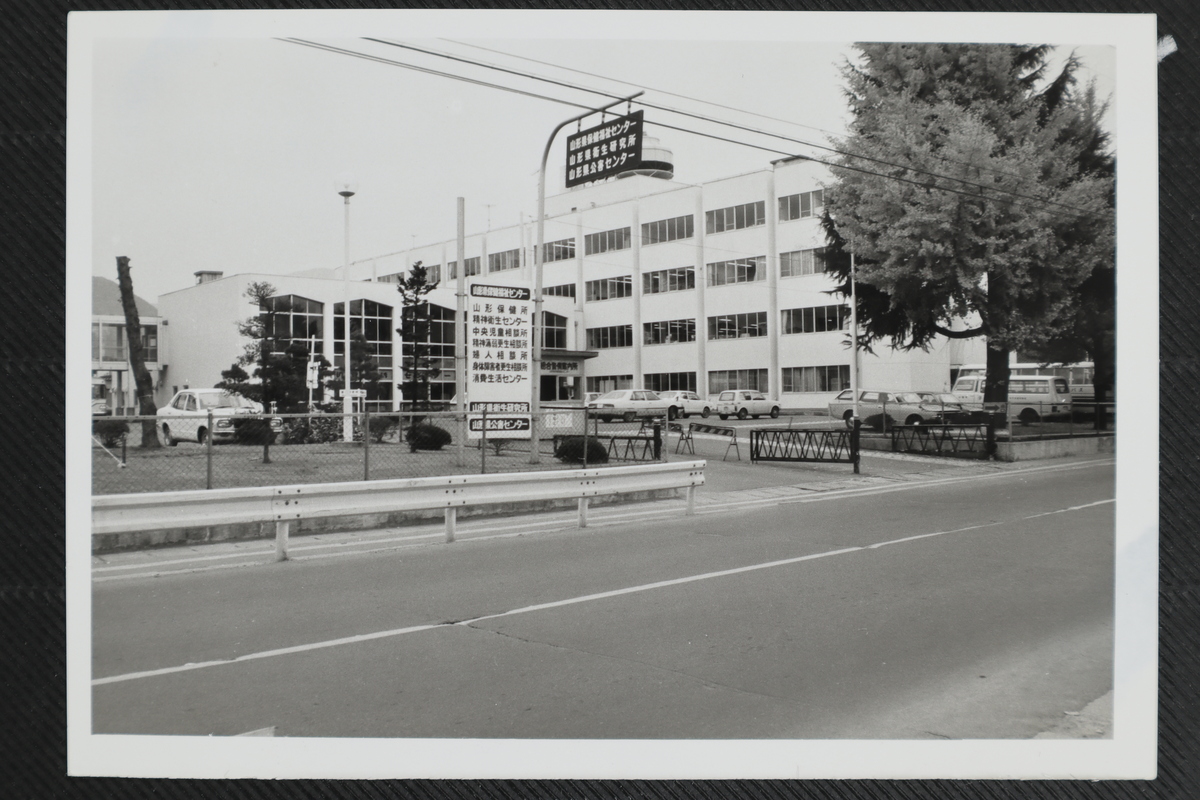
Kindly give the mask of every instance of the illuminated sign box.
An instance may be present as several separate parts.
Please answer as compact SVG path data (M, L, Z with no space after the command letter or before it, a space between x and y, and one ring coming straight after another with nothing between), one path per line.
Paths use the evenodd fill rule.
M642 161L643 111L640 110L567 137L566 188L603 179L622 172L640 167Z

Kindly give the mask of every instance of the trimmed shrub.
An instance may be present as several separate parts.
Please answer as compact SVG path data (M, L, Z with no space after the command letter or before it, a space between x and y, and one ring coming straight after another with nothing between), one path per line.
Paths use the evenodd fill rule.
M238 417L233 420L235 441L240 444L260 445L274 443L277 434L271 427L269 419L262 417Z
M105 447L116 447L129 432L129 425L125 420L109 418L93 420L93 434L99 438Z
M407 429L405 439L413 452L420 450L439 450L452 442L452 436L448 431L431 423L422 422Z
M584 445L585 438L581 436L572 436L562 439L554 454L556 458L566 463L583 463ZM587 464L593 464L606 463L609 459L608 454L603 444L594 438L587 438Z
M371 416L369 423L370 434L376 443L382 443L389 432L399 424L399 417L388 415Z
M342 417L338 415L316 415L284 419L283 444L316 444L341 442L343 437L342 428ZM360 425L354 424L354 441L361 441Z

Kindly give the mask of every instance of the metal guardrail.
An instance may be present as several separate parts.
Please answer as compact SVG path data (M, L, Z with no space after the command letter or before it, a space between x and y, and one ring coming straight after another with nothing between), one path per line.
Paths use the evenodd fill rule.
M995 427L991 424L971 425L937 425L895 426L891 428L892 452L914 452L944 456L964 456L980 458L987 458L995 454Z
M454 542L457 508L498 503L577 498L579 502L579 525L586 528L589 497L627 492L677 488L687 488L687 514L694 514L694 487L704 484L704 460L576 470L477 475L391 480L93 496L92 505L93 535L245 523L276 523L276 560L286 560L290 523L302 519L443 508L447 542Z
M780 428L754 429L750 431L751 462L768 461L837 463L851 463L857 475L860 469L859 433L857 423L854 429L821 430Z

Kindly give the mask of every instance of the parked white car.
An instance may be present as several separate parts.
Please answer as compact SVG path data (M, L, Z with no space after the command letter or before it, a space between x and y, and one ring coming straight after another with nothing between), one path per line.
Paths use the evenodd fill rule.
M618 417L630 422L641 416L666 416L671 405L654 392L647 390L615 390L602 395L586 407L604 422L609 422Z
M173 446L182 440L193 441L203 444L211 434L214 443L225 440L232 440L235 436L235 417L262 415L262 405L243 397L214 388L210 389L187 389L179 391L166 406L159 409L157 423L165 444ZM282 420L278 417L270 417L271 429L277 433L282 430ZM209 430L208 416L211 409L213 430Z
M953 408L949 408L931 392L892 392L869 390L861 390L859 394L859 418L865 421L877 419L879 428L883 427L882 420L885 407L890 424L917 425L943 423L943 411L961 412L961 405L952 402ZM844 420L847 427L851 427L854 404L852 391L848 389L843 391L828 404L828 411L831 418Z
M773 418L777 418L780 413L779 406L761 392L746 390L728 390L720 393L717 400L717 412L722 420L726 419L730 416L736 416L740 419L745 419L749 416L756 419L761 416L768 415Z
M697 393L688 391L673 391L657 392L657 394L669 403L669 419L685 418L693 414L697 414L705 418L709 417L713 409L713 405L706 399L700 397Z

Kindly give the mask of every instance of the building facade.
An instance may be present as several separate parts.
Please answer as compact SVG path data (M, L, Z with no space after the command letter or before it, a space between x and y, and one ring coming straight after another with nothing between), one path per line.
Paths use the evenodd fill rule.
M542 401L581 401L585 393L624 388L687 389L709 396L733 387L762 391L787 409L824 409L834 394L851 385L850 311L824 269L823 186L831 177L822 165L799 158L772 163L770 168L699 185L676 182L667 168L577 187L547 198L543 249L544 345ZM287 312L289 330L336 365L341 364L345 289L341 269L283 275L199 273L197 285L159 297L159 311L171 334L172 369L158 399L163 403L178 387L216 384L245 346L236 324L255 313L244 294L251 281L271 283ZM388 388L374 390L367 403L372 410L398 409L402 401L394 389L401 380L400 297L394 284L419 260L439 287L428 297L435 308L432 341L442 371L431 388L431 400L454 398L454 324L457 242L452 240L415 245L406 251L350 264L352 330L363 330ZM928 350L892 350L885 342L860 357L859 385L863 388L948 391L957 366L985 360L984 341L937 339ZM534 287L537 228L532 219L465 237L465 281Z
M159 297L159 310L171 336L173 361L169 376L155 396L160 406L182 388L214 386L243 352L249 340L239 334L239 324L260 313L245 293L253 283L268 283L275 289L271 297L276 340L305 343L310 352L323 356L340 371L343 362L346 288L341 278L245 273L227 276L220 272L202 272L194 286ZM366 408L374 412L401 409L404 399L398 389L405 350L400 334L402 299L393 282L353 280L349 284L351 332L362 332L381 380L367 389ZM582 384L581 359L586 355L574 352L574 332L566 326L571 310L570 298L549 298L543 308L545 357L552 365L544 384L556 398L573 399ZM427 296L431 306L430 354L440 371L430 384L430 400L446 402L455 397L455 287L444 283ZM493 275L486 281L503 285L520 285ZM313 400L335 400L333 396Z
M544 235L543 291L547 296L571 299L571 326L581 347L598 354L587 366L586 390L601 392L617 388L686 389L710 395L731 388L757 389L789 408L823 408L837 392L851 385L850 313L824 269L824 234L820 226L826 169L813 161L777 161L768 169L699 185L683 184L664 177L635 174L569 190L548 199ZM929 350L901 351L882 343L875 354L860 353L859 386L898 390L949 390L955 367L984 358L984 341L938 339ZM471 281L512 274L533 283L536 225L532 221L467 237L465 263ZM427 244L369 265L379 281L394 281L418 259L443 281L455 276L454 241Z
M93 414L137 414L136 381L131 367L125 316L118 284L105 278L92 277L92 307L91 384ZM157 394L160 390L167 367L165 337L161 336L161 318L155 306L135 295L142 335L143 351L147 369L151 375Z

